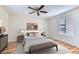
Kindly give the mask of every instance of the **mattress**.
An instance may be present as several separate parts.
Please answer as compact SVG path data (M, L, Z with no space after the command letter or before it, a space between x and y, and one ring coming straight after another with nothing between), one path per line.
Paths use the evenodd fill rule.
M52 44L51 39L44 37L28 37L24 39L24 50L25 52L29 52L30 46L32 50L42 48L40 47L44 47L50 45L51 42Z

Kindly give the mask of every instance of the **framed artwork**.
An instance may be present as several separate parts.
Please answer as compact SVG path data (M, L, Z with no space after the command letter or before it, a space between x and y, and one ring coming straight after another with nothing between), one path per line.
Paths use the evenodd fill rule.
M38 24L36 23L27 23L27 30L38 30Z

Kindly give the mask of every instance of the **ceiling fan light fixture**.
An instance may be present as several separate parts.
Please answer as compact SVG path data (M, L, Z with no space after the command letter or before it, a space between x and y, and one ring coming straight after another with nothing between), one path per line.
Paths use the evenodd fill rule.
M42 9L46 6L42 5L38 8L39 7L33 8L29 6L28 8L33 10L35 11L28 13L31 14L36 12L39 17L40 13L40 12L43 13L47 13L47 11L40 11Z

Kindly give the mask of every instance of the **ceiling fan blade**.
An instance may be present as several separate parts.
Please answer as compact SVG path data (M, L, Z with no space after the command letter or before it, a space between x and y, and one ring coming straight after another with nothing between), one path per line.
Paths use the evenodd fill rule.
M44 6L45 5L41 5L39 9L37 10L41 10Z
M47 11L39 11L43 13L47 13Z
M31 7L28 7L30 9L35 10L37 10Z
M38 17L40 15L38 11L37 13Z
M36 13L34 12L30 12L29 14Z

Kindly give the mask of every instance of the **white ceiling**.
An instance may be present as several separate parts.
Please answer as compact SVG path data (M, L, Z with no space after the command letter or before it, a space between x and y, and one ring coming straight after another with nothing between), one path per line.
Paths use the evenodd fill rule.
M45 18L57 15L70 10L75 8L79 6L69 5L45 5L45 7L41 10L44 10L48 12L47 14L41 13L41 15L39 16L36 15L36 13L30 14L27 13L32 12L32 11L33 10L29 9L28 8L29 5L6 5L2 6L4 8L9 12L7 13L14 14L19 14L28 16L41 17L47 17ZM30 5L31 7L39 7L39 5Z

